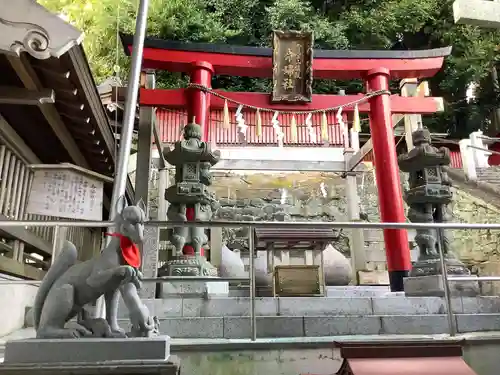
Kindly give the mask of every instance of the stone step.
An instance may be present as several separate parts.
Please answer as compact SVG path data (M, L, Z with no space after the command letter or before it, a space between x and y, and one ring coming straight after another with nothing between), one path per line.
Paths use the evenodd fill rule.
M386 285L366 286L326 286L327 292L327 297L344 297L348 298L357 297L370 297L383 296L390 292L390 288Z
M488 174L484 175L479 175L478 178L480 180L496 180L500 178L500 175L498 174Z
M269 297L257 298L255 302L255 311L258 316L320 316L331 317L341 315L354 317L376 315L437 315L446 313L446 309L444 299L439 297L407 297L399 295L390 296L368 297L299 297L275 298ZM145 302L151 313L161 319L168 318L189 318L212 317L249 316L250 308L250 298L240 297L228 297L224 298L212 298L207 300L199 298L181 298L146 300ZM459 314L500 314L500 297L457 297L452 300L453 312ZM120 307L119 312L121 318L127 317L127 312L124 307Z
M500 177L500 173L498 172L491 172L489 173L482 173L477 175L478 178L481 179L499 179Z
M383 296L391 292L387 285L375 285L373 286L348 286L344 287L328 286L326 288L326 297L369 297ZM235 287L230 288L228 297L250 297L249 286L247 286ZM272 297L273 295L271 287L256 287L256 297Z
M428 334L447 334L449 329L446 315L441 314L437 315L383 315L361 316L257 316L257 337L318 337L348 335L378 335L391 334L395 335ZM234 316L212 317L168 318L160 319L160 332L174 338L213 338L242 339L250 337L250 317ZM500 314L457 314L455 318L458 333L496 331L500 330ZM120 320L121 326L125 329L129 328L128 320Z

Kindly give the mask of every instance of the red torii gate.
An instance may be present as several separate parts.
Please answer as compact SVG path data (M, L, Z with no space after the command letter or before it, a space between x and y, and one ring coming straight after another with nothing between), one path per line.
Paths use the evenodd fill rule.
M146 37L143 58L143 69L165 70L173 72L190 73L190 83L211 88L211 81L214 74L221 75L272 78L272 49L268 48L175 42ZM367 92L389 89L389 79L420 78L431 77L441 69L445 57L451 53L451 47L418 51L351 51L315 50L313 65L314 77L325 79L365 79ZM405 218L401 187L391 117L392 113L405 114L430 114L440 110L440 101L435 98L405 97L386 94L370 98L368 103L359 106L360 111L369 113L381 218L382 222L404 223ZM140 106L186 108L189 119L195 118L202 128L206 141L208 136L208 117L211 109L223 109L224 101L196 88L170 90L153 89L140 89ZM270 104L270 95L265 93L224 92L224 96L252 106L280 111L312 111L345 104L360 99L359 95L336 96L332 95L313 95L312 103L291 105L285 104ZM384 234L391 291L403 291L403 278L407 276L411 265L407 231L403 229L385 229ZM121 35L126 54L130 54L133 42L133 35ZM353 108L344 108L344 112L353 111Z

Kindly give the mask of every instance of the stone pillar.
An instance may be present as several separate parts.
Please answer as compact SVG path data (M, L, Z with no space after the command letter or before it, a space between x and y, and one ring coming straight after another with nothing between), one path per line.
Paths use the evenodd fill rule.
M154 118L155 115L153 107L141 107L139 115L139 130L138 139L137 160L135 178L135 201L137 202L142 199L147 209L146 216L149 219L149 188L152 154L152 144L151 140L153 136ZM145 75L145 87L149 89L155 89L155 73L149 70Z
M68 234L68 227L60 227L57 234L57 238L53 238L53 244L52 242L53 251L51 265L57 257L62 248L64 240L67 240ZM95 255L93 254L94 248L90 249L78 249L78 260L86 260L90 259ZM54 230L55 232L55 227Z
M140 108L139 119L139 127L138 144L137 161L135 179L135 202L142 200L146 208L146 218L150 218L149 195L149 185L151 178L152 148L152 144L151 140L153 136L154 119L155 113L153 107L145 107ZM141 246L142 260L141 270L145 278L156 277L158 268L159 227L145 226L144 231L144 240ZM156 283L145 283L139 293L142 298L155 298ZM145 73L145 88L151 89L155 89L155 75L153 71L149 71Z
M168 207L168 202L164 196L164 192L169 186L169 165L164 168L159 169L158 193L158 220L166 220Z
M412 133L418 129L419 123L422 123L422 116L418 114L412 114L410 115L405 115L404 118L405 135L405 139L407 146L407 150L410 151L413 147ZM418 86L418 79L414 78L410 78L408 79L404 79L400 82L401 96L406 97L410 97L417 96Z
M210 230L210 263L215 267L220 267L222 259L222 248L223 244L222 239L222 227L211 227Z
M376 96L370 99L370 125L373 144L374 161L379 199L380 215L382 222L406 223L401 185L391 118L390 95L388 94ZM403 279L408 275L411 266L407 229L384 229L384 236L391 291L404 291ZM389 90L389 82L390 74L388 70L384 68L369 71L367 78L368 91Z
M156 278L158 273L159 229L157 226L150 226L146 225L144 229L143 253L142 272L144 277L149 278ZM156 290L156 283L144 283L141 290L139 292L141 298L148 299L155 298Z
M489 152L481 150L478 148L484 149L488 149L488 146L484 143L482 137L484 132L480 131L476 131L471 133L469 137L471 142L469 143L476 148L469 148L473 156L474 164L475 162L476 167L481 168L489 168L488 158L490 154Z
M473 156L470 146L471 142L470 139L464 139L459 141L459 144L462 162L463 170L466 176L469 180L473 181L477 180L477 176L476 167Z
M349 238L351 257L351 264L356 276L356 281L358 284L358 272L366 269L367 261L366 250L364 244L364 230L359 228L350 230ZM348 221L360 221L360 199L358 193L356 175L357 174L348 172L346 178L346 189L347 207ZM351 158L355 151L354 149L350 150L346 150L344 154L346 163Z

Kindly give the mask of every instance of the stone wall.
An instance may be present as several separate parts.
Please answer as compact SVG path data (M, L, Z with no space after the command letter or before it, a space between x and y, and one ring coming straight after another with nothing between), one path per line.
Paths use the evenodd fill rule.
M221 205L216 217L223 220L264 221L308 221L312 222L325 221L347 221L346 212L346 202L343 179L339 176L334 174L308 173L293 173L276 175L258 174L243 176L228 175L224 176L218 176L215 189ZM224 242L232 249L237 248L244 249L247 245L247 232L246 228L231 229L223 228ZM345 231L340 230L336 231L338 238L333 245L347 257L349 254L349 240ZM283 189L287 191L283 196Z
M347 221L346 207L345 181L339 174L311 173L306 173L234 175L236 174L216 175L214 187L222 206L218 213L220 219L229 220L312 221ZM500 237L498 231L482 230L455 230L453 246L456 253L473 271L483 275L500 275ZM455 189L454 201L452 205L455 222L472 223L491 223L498 222L500 215L499 209L471 195L466 191ZM357 178L360 201L361 219L372 222L379 222L378 195L373 172L368 168L366 172L358 174ZM245 248L247 232L245 228L224 230L224 240L230 248ZM366 248L369 252L377 252L378 258L383 257L383 237L381 231L367 230L365 234ZM338 239L333 245L346 256L350 256L349 241L346 231L337 231ZM401 174L403 188L407 186L406 174ZM284 200L282 194L282 189L286 189L288 193ZM500 283L496 283L496 290L500 291Z
M468 230L457 230L453 231L454 237L453 246L456 253L462 261L470 267L473 273L477 273L481 276L500 276L500 231L488 230ZM471 223L498 223L500 218L500 210L496 207L472 196L463 190L456 190L453 205L453 214L455 222ZM500 282L489 282L482 285L484 293L491 294L500 294Z
M312 222L325 221L349 221L346 212L347 204L346 200L345 181L339 174L329 173L302 173L270 174L259 173L246 175L224 174L218 174L215 178L214 189L222 206L217 214L217 218L224 220L265 221L307 221ZM361 199L360 204L363 218L373 222L379 222L379 217L377 199L377 190L374 184L372 171L358 175L358 188ZM232 249L247 249L247 228L230 229L225 227L223 231L225 245ZM368 230L365 237L367 251L377 252L378 256L374 257L383 265L384 257L382 231ZM346 256L350 256L348 232L344 230L336 230L338 238L332 245ZM283 188L288 192L283 197Z

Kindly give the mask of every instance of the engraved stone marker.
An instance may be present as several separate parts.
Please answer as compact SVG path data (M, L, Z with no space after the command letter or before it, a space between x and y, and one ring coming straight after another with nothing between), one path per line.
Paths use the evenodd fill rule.
M144 229L144 241L142 247L143 260L142 271L144 278L153 278L157 276L158 259L159 241L159 227L151 226L146 225ZM141 299L155 299L156 283L144 283L140 292Z

